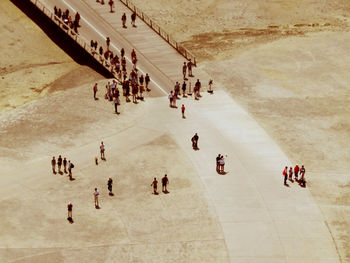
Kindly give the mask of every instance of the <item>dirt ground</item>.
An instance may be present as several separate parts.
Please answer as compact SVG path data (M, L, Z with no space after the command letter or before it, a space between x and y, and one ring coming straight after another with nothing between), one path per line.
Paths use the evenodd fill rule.
M135 4L178 40L196 54L200 67L213 76L216 88L223 88L230 92L235 100L242 105L277 142L293 162L306 165L310 190L325 216L343 262L350 262L350 176L349 172L350 165L348 151L350 147L350 116L349 105L350 59L348 49L350 42L349 31L350 1L317 1L305 0L283 1L229 1L225 0L189 1L168 1L165 6L162 0L155 0L146 3L140 0L134 0Z
M103 77L88 67L79 65L60 48L53 43L41 29L18 8L14 4L9 1L0 1L0 9L1 13L0 22L0 27L1 37L0 45L5 52L1 52L0 57L1 62L0 75L1 86L0 93L0 112L12 109L38 98L59 90L66 89L96 80ZM75 78L78 74L82 78Z

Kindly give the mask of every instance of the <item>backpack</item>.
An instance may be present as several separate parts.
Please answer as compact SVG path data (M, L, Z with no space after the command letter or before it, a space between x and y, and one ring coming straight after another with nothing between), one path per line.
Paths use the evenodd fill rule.
M71 168L74 168L74 164L72 162L71 164Z

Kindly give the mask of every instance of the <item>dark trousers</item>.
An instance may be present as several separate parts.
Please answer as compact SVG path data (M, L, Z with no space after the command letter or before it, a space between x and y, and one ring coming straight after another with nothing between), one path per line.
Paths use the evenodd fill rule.
M96 99L96 93L98 92L94 91L94 99Z
M114 103L115 109L115 113L119 112L117 110L118 103Z
M284 175L284 185L288 184L287 183L287 180L288 176L286 175Z

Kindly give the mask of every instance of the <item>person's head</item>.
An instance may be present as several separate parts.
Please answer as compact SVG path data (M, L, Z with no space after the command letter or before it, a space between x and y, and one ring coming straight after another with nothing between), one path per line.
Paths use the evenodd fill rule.
M95 191L97 191L97 188L95 188Z
M194 134L197 136L197 133Z
M199 82L199 79L197 79L197 82Z
M285 168L287 169L289 167L286 166Z
M156 178L153 179L156 180Z
M184 62L184 65L186 65L186 62Z
M59 155L59 158L61 158L61 155Z
M53 155L53 159L55 159L55 157Z
M302 168L304 168L304 165L302 165Z
M101 145L103 145L103 141L101 141Z
M182 104L182 107L184 107L184 104Z
M298 164L295 165L298 166Z
M167 174L165 174L165 177L167 177Z

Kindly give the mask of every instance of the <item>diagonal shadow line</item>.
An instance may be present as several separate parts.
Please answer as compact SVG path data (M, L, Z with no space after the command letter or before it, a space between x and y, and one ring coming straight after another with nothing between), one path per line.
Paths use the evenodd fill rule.
M25 0L9 0L39 27L51 40L78 64L87 66L94 70L103 76L107 78L113 78L112 74L98 62L87 52L71 38L60 28L43 13L33 4L29 1ZM36 48L40 49L40 45Z

